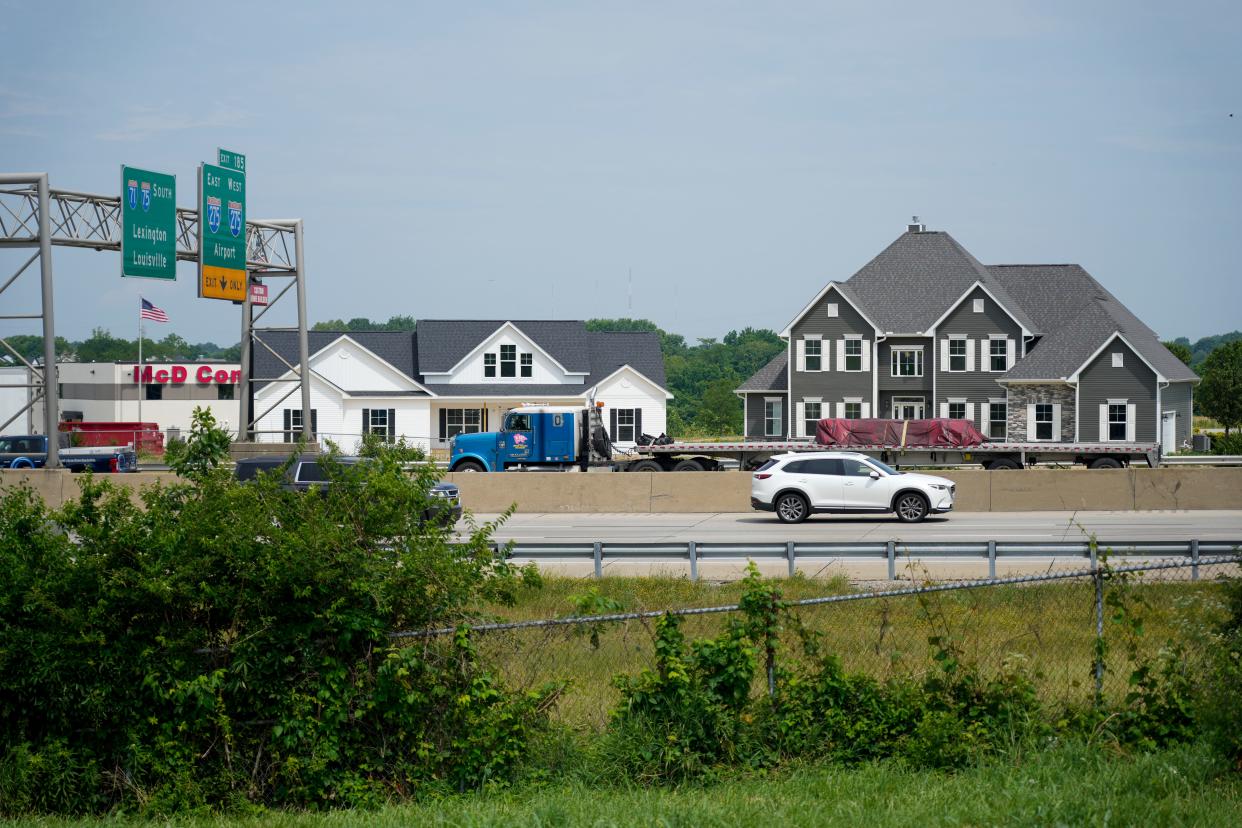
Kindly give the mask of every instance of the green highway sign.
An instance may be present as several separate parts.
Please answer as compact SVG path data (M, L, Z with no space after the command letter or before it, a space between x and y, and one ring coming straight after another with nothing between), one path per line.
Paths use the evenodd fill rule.
M121 243L122 276L176 280L176 204L174 176L126 166L121 166Z
M247 288L247 248L245 210L245 174L236 170L204 163L199 167L199 297L204 298L215 298L241 302L245 299Z
M240 172L244 174L246 171L245 163L246 159L244 155L228 150L222 148L218 148L218 165L230 169Z

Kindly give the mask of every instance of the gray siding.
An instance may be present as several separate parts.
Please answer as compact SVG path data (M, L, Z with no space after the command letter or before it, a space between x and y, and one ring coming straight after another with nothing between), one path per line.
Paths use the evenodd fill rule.
M1189 382L1172 383L1161 391L1161 406L1162 412L1177 411L1177 442L1179 446L1191 440L1193 412L1192 408L1194 383Z
M1158 440L1156 417L1156 376L1124 342L1114 339L1080 374L1079 387L1079 438L1085 442L1099 441L1099 407L1111 398L1123 398L1136 405L1136 419L1135 438L1137 442L1153 442ZM1124 365L1120 368L1111 367L1111 354L1119 351L1124 353Z
M860 397L868 402L872 402L872 376L870 372L844 372L837 361L837 342L847 335L861 335L864 342L864 350L869 353L873 347L875 336L873 328L853 306L834 290L830 290L791 330L789 349L790 386L793 401L797 402L806 397L820 397L825 405L838 403L846 397ZM822 339L825 371L802 373L797 371L797 341L808 334L820 335ZM838 304L838 317L826 316L827 303ZM825 411L825 416L836 416ZM792 406L788 415L793 416Z
M878 388L881 392L892 391L915 396L925 396L930 405L934 371L933 364L934 359L931 349L933 344L929 338L919 337L915 338L893 338L880 343L877 368L878 372ZM893 346L899 347L903 345L922 345L924 353L924 377L918 378L891 377L891 354Z
M780 438L784 438L789 419L788 412L788 404L785 398L785 394L777 394L770 392L753 392L745 394L745 435L749 438L762 439L769 438L765 433L765 397L780 396L785 407L781 421L781 429Z
M1021 327L991 298L977 286L940 325L936 332L935 354L937 407L933 416L939 416L939 404L951 398L964 398L975 405L975 421L980 424L987 411L983 408L990 398L1005 397L1005 389L995 381L1005 372L980 372L981 354L988 355L989 335L1002 334L1013 341L1015 360L1021 357ZM948 372L941 363L942 341L951 335L964 335L974 341L974 358L966 372ZM976 313L973 309L973 300L977 298L983 300L984 312Z

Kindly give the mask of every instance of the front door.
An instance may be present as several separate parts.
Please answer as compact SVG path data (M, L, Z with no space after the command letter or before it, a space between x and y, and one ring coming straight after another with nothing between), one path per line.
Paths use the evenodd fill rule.
M1165 411L1162 416L1162 434L1161 438L1162 448L1162 453L1168 454L1178 450L1176 421L1177 415L1177 411Z
M908 398L894 397L892 406L893 418L900 420L923 419L925 415L924 398Z
M504 423L503 436L506 445L505 452L507 462L527 462L531 456L533 432L532 425L532 415L528 413L511 413L506 416Z
M877 479L870 477L875 470L867 464L855 459L846 458L841 460L842 466L842 503L845 508L862 510L881 509L887 510L891 499L891 479L882 475Z

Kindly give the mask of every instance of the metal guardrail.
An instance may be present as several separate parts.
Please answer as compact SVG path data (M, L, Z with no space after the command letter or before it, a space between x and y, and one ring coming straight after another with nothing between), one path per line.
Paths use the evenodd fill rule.
M1242 455L1190 455L1186 456L1162 456L1160 465L1189 465L1216 466L1242 466Z
M1192 567L1192 580L1198 580L1198 563L1201 556L1237 554L1242 550L1242 541L1173 541L1048 542L860 542L832 543L818 542L734 543L678 542L654 543L615 542L543 543L519 542L497 545L511 559L534 561L593 561L595 577L602 577L606 564L625 561L666 561L687 562L691 580L697 580L700 561L786 560L789 575L793 577L799 560L867 559L887 562L888 580L896 580L898 560L931 559L975 559L988 561L988 578L995 578L997 559L1085 559L1095 566L1100 550L1107 550L1111 556L1155 558L1184 558Z

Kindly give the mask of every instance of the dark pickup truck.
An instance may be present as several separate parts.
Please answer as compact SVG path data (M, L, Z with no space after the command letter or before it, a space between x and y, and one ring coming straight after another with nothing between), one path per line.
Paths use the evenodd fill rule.
M71 447L69 435L61 433L58 437L58 456L63 467L75 472L90 471L102 473L137 472L137 458L134 449L128 446ZM47 460L48 443L45 435L0 436L0 468L17 469L28 469L43 468Z
M288 465L283 486L291 490L303 491L322 488L330 484L319 463L319 455L304 455L291 461L288 455L269 455L241 459L236 462L235 477L241 481L252 480L260 473L273 471ZM435 505L429 507L422 517L424 521L440 520L450 524L454 523L461 517L462 511L460 504L458 486L448 483L439 483L429 491ZM365 462L365 458L351 457L338 457L333 461L345 466Z

